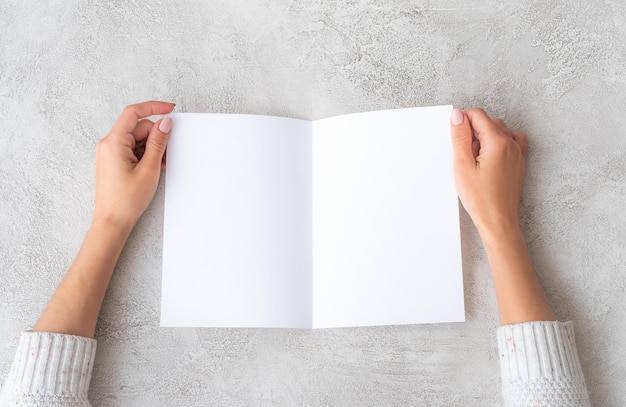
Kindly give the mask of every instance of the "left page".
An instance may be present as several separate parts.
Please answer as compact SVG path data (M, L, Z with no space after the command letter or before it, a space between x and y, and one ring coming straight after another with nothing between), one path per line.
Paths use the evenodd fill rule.
M252 115L172 113L173 127L167 150L161 312L161 326L192 327L270 327L311 328L312 191L311 176L311 121Z

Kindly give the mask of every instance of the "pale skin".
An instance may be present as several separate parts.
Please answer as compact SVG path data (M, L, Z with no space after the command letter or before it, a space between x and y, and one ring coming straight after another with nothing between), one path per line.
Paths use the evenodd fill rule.
M171 103L151 101L126 107L108 135L99 142L96 149L96 196L93 220L77 256L32 331L63 333L93 338L102 302L119 256L132 229L151 201L156 191L164 161L164 155L172 123L171 118L165 118L154 123L144 117L170 113L175 105Z
M535 321L555 321L555 317L534 270L519 222L519 207L525 174L527 146L527 139L524 133L509 130L501 119L492 119L481 109L472 109L465 112L455 109L451 118L451 131L454 156L454 174L459 197L478 230L487 254L496 293L501 325Z
M96 151L96 199L93 220L77 256L32 331L63 333L93 338L102 302L119 256L132 229L153 198L165 163L164 156L172 124L171 119L165 118L154 123L145 118L170 113L175 105L167 102L150 101L126 107L108 135L99 142ZM525 171L526 137L523 133L510 131L500 119L492 119L481 109L473 109L465 112L455 109L451 118L451 128L456 186L462 203L477 227L486 250L495 286L501 323L506 324L555 319L532 265L518 219L518 211Z

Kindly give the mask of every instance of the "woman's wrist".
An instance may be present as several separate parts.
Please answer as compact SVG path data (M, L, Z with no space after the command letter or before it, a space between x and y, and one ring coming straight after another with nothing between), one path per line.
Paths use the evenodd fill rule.
M129 219L119 219L112 217L98 214L94 214L90 228L91 229L96 230L104 236L110 236L114 238L121 239L125 242L137 222Z
M511 251L521 257L528 257L527 251L525 237L518 223L503 223L498 225L494 225L488 228L479 228L479 234L484 248L490 263L492 274L508 270L508 267L493 267L492 260L501 256L504 252Z
M498 216L488 222L482 222L476 221L474 222L481 238L481 239L485 245L489 242L500 242L515 237L524 236L517 216L506 217L504 216Z
M527 248L524 235L518 223L511 222L480 229L480 234L489 263L497 297L501 323L503 325L534 321L548 321L556 319L534 270Z

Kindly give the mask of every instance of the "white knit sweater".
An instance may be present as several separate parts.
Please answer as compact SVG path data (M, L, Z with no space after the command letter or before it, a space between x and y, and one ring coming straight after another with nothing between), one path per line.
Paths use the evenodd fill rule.
M502 390L505 406L543 406L566 407L591 406L576 347L572 321L564 323L558 322L534 322L503 326L499 328L497 333L502 381Z
M500 327L497 332L502 378L502 389L505 406L542 406L577 407L590 405L582 371L576 348L572 322L532 322ZM96 340L60 334L24 332L21 337L14 361L0 398L0 406L90 406L87 397L96 349Z
M92 339L69 335L46 333L24 332L20 339L15 357L3 390L0 396L0 406L91 406L87 398L96 349L96 341Z

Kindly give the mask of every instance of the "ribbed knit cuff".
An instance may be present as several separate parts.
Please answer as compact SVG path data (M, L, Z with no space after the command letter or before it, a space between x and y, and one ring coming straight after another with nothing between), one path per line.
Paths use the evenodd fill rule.
M96 350L96 341L93 339L69 335L39 332L24 332L21 336L15 358L7 380L5 390L16 395L53 395L77 399L86 401Z
M502 388L506 405L527 405L583 406L589 403L584 378L576 347L573 325L571 321L563 323L556 321L541 321L502 326L497 332L502 380ZM506 400L518 400L510 404Z

